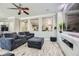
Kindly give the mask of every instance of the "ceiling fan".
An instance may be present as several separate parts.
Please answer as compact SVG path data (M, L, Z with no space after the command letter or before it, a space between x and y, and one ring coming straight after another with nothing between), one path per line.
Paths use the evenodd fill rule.
M13 5L17 8L10 8L8 9L18 10L18 15L21 15L22 12L28 15L30 14L27 12L29 9L28 7L23 7L22 4L17 5L14 3L11 4Z

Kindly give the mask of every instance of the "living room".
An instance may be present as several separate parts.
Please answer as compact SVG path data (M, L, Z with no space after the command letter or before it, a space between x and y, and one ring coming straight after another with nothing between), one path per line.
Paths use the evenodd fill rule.
M54 44L52 43L53 40L51 40L52 38L55 38L55 41L56 41L56 32L58 32L56 31L56 13L55 12L57 12L58 10L55 10L58 9L58 6L60 6L61 4L52 4L52 3L2 3L2 4L0 4L1 10L0 11L4 16L1 15L1 18L0 18L0 29L1 31L0 32L1 32L1 37L2 39L0 40L0 43L1 45L0 45L1 46L1 49L2 51L7 51L12 53L13 52L14 55L16 56L18 56L18 55L26 55L27 56L27 55L49 55L50 54L50 55L54 55L53 53L51 53L53 48L50 47L46 45L50 45L51 46L51 44ZM38 44L36 44L32 42L31 45L34 45L34 47L39 48L42 50L31 48L29 49L28 45L30 44L29 41L31 42L30 39L32 39L32 40L34 39L34 40L36 40L35 42L37 43L38 42ZM63 55L60 48L58 47L57 43L55 43L55 45L57 46L56 48L57 48L57 51L59 51L60 54L57 53L58 55ZM36 50L38 52L40 51L40 53L35 53L35 54L32 54L32 52L34 52L34 50ZM27 51L29 51L27 54L25 53L26 50L25 49L24 46L26 46ZM49 51L49 53L48 54L45 52L43 53L43 51L47 50L46 51ZM23 50L24 50L24 52L21 51L23 47L24 48ZM3 52L3 54L6 54L6 52ZM43 47L45 43L45 46L46 48ZM30 49L34 49L33 51L32 50L30 51ZM52 9L51 8L53 6L55 9L52 8ZM13 40L13 38L18 40ZM25 10L27 13L24 13ZM20 53L19 50L22 52ZM55 46L53 45L52 47ZM51 48L50 50L48 49ZM27 9L29 9L28 11ZM29 13L28 15L27 13ZM36 40L37 38L38 40ZM49 41L48 43L47 41ZM13 42L12 44L11 42ZM28 54L29 52L30 54ZM22 9L25 8L25 9ZM8 41L11 40L11 41ZM40 40L40 43L39 43ZM7 11L7 10L9 10ZM27 36L27 35L29 35ZM38 41L36 42L36 41ZM20 49L18 50L18 49ZM1 53L2 54L2 52ZM19 53L17 54L17 53ZM4 17L5 16L5 17ZM5 38L5 39L4 39ZM35 38L36 38L36 39ZM51 38L51 39L50 38ZM7 40L6 39L7 39ZM29 39L29 40L28 39ZM46 42L45 41L46 41ZM32 43L33 43L33 44ZM26 45L27 45L27 46ZM49 48L48 47L49 47ZM18 52L17 52L18 51ZM51 52L50 51L51 51ZM54 53L55 53L55 52ZM56 55L56 54L55 55Z
M78 21L79 11L79 7L78 9L79 4L73 3L0 3L0 8L1 6L0 13L0 55L3 56L68 56L66 55L70 56L79 55L78 51L79 51L78 49L79 45L77 40L74 39L78 39L78 33L76 32L79 32L78 26L79 22ZM76 23L77 25L75 25Z

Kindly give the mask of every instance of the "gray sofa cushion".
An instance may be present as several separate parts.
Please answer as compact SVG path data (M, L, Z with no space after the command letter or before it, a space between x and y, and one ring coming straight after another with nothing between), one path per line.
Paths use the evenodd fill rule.
M12 38L17 39L17 35L14 31L14 33L4 33L5 38Z

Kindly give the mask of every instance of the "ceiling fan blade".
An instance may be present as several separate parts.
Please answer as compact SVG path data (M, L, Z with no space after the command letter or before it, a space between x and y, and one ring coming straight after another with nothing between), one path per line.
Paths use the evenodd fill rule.
M29 13L23 10L24 13L28 15L29 15Z
M12 3L15 7L19 8L19 6L14 3Z
M7 8L10 9L19 9L17 8Z
M21 8L24 10L29 10L29 8Z

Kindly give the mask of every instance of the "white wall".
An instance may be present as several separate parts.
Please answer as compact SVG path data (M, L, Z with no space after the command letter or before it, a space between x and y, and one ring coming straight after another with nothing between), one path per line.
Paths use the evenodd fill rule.
M15 18L8 18L9 26L9 32L14 32L14 28L15 22Z
M63 21L63 13L62 12L58 12L57 15L57 35L58 43L61 44L60 42L61 40L59 31L60 31L59 25L61 21L62 19Z
M20 19L19 18L15 18L14 30L15 32L19 32L20 30Z
M66 51L64 50L65 46L63 46L61 37L61 33L59 32L60 30L59 25L61 21L62 19L63 21L63 13L62 12L58 12L57 15L57 41L63 51Z

